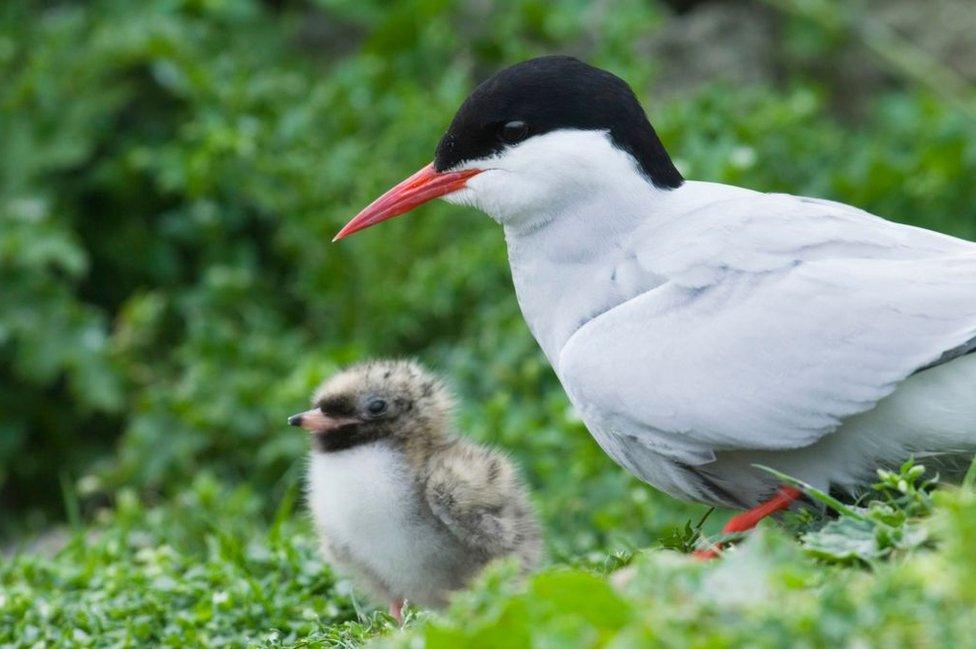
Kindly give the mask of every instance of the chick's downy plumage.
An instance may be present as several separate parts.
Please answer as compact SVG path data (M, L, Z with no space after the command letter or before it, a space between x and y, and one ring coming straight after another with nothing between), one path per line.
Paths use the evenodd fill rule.
M390 611L397 616L403 598L433 608L444 604L450 592L461 588L491 560L514 555L527 571L539 562L541 551L540 531L525 490L511 461L500 452L457 437L451 429L452 396L442 382L413 361L374 361L353 366L327 379L313 395L313 408L289 420L313 433L308 476L308 502L327 558L377 597L394 603Z

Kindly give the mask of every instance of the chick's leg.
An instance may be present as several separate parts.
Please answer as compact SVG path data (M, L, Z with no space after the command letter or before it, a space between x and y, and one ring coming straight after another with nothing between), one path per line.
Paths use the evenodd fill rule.
M403 609L405 602L404 598L400 597L393 600L389 606L389 615L395 619L399 625L403 625Z

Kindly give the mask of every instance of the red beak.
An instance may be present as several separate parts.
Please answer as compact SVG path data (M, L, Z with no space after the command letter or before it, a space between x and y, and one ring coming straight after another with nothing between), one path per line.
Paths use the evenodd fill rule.
M466 180L483 170L474 169L452 172L437 172L430 163L386 192L364 209L345 225L334 238L333 242L344 238L358 231L405 213L426 202L465 187Z

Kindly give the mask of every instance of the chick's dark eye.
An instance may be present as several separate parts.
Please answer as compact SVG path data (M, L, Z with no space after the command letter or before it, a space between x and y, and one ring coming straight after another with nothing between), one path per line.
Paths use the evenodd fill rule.
M383 413L387 410L388 406L387 402L382 399L374 399L369 402L367 406L368 412L372 415L379 415Z
M499 127L499 138L503 143L510 144L515 144L525 139L529 131L528 125L524 121L517 120L505 123Z

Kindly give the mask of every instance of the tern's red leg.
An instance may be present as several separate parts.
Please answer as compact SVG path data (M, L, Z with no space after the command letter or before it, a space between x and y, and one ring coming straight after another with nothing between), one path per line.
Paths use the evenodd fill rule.
M723 533L728 534L747 531L754 527L764 518L779 511L786 509L802 495L801 491L793 487L783 485L778 491L774 497L754 508L733 517L729 521L722 529Z
M779 489L774 497L752 509L731 518L722 530L723 535L748 531L753 528L764 518L787 508L802 495L801 491L793 487L784 485ZM717 557L720 549L716 546L708 549L695 551L692 555L703 559L709 559Z
M403 621L403 614L402 612L405 602L404 598L396 598L389 604L389 613L402 627Z

